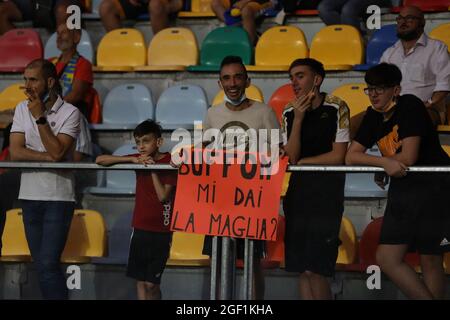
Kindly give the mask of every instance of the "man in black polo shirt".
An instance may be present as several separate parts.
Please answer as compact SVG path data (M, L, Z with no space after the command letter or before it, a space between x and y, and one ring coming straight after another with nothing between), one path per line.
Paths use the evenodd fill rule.
M450 166L450 159L440 145L438 134L434 129L431 119L423 102L415 96L410 94L400 95L402 74L398 67L393 64L382 63L369 69L364 77L368 86L365 91L369 96L371 105L367 110L355 138L348 151L345 163L353 165L366 165L382 167L391 178L386 209L384 215L379 244L376 255L377 261L381 268L408 298L415 299L442 299L445 295L445 276L443 268L443 253L450 250L449 224L450 214L446 203L450 190L450 179L448 174L436 173L429 174L407 173L407 166ZM407 251L418 251L423 278L419 277L413 268L403 261ZM377 157L365 154L365 150L375 143L379 146L382 157Z
M334 273L339 243L339 232L343 211L345 173L295 172L291 176L289 186L284 203L284 209L286 220L285 251L286 261L286 270L300 273L299 289L301 299L331 299L331 290L327 277L331 277ZM291 164L307 165L343 165L349 139L349 110L345 102L338 98L319 92L325 73L322 63L310 58L294 60L289 69L289 73L296 97L296 99L288 104L283 113L283 127L288 139L285 148Z

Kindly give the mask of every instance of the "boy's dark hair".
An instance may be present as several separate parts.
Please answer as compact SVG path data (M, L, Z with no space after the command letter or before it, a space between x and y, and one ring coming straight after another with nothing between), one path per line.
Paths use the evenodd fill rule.
M396 85L400 85L402 78L402 74L400 70L396 65L387 63L381 63L372 67L367 71L364 78L366 83L369 85L383 87L392 87Z
M55 88L57 94L61 95L62 93L62 89L60 84L59 79L55 65L51 62L45 59L35 59L28 64L25 69L29 69L40 68L41 71L44 78L45 79L51 78L55 79L55 83L54 90Z
M241 65L245 73L246 77L248 77L246 68L243 62L241 57L237 56L233 56L231 55L223 58L223 59L220 66L220 71L222 70L224 66L232 64L237 64Z
M162 134L162 128L159 124L152 120L146 120L142 122L134 129L133 134L134 137L141 137L148 134L154 134L156 138L160 138Z
M300 59L297 59L292 62L288 70L289 76L292 69L298 66L307 66L315 73L319 75L324 79L325 77L325 71L324 67L322 63L314 59L310 58L304 58Z

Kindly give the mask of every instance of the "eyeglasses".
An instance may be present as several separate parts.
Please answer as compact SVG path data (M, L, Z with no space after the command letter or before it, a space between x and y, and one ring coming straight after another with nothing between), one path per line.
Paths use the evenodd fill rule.
M372 87L368 87L364 89L364 93L367 95L368 95L372 93L373 94L374 92L379 95L383 94L387 88L392 88L390 87L378 87L374 86Z
M400 22L404 21L408 23L414 22L414 20L418 20L422 18L419 17L410 15L403 17L405 16L398 15L396 18L397 23L402 23Z

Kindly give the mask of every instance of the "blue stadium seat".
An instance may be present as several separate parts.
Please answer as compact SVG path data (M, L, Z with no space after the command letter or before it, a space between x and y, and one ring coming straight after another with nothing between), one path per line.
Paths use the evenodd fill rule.
M94 51L90 37L87 31L83 29L81 38L80 42L77 47L78 52L89 61L94 65ZM56 42L57 37L56 33L53 33L46 43L44 51L44 58L47 59L54 57L58 57L61 53L57 47Z
M206 94L202 88L196 85L187 85L179 85L170 87L162 93L157 103L155 119L160 123L164 130L173 130L179 128L194 129L194 121L203 121L207 111L208 106Z
M385 186L385 190L382 190L374 181L374 173L347 173L346 176L344 194L346 198L386 198L389 185ZM376 156L381 156L378 148L367 149L366 153Z
M98 179L96 187L88 187L86 191L92 194L113 195L121 194L122 195L135 195L135 186L136 182L135 173L130 170L107 170L103 179L102 175L97 176ZM135 143L128 143L123 145L114 151L113 155L119 155L119 156L137 153L137 149Z
M119 215L121 216L115 220L113 224L109 229L108 248L109 253L107 257L97 258L93 258L91 262L98 264L111 264L126 265L128 260L130 241L132 233L132 213L130 212Z
M357 65L352 68L357 71L366 71L371 67L378 64L384 51L395 43L398 39L396 33L396 24L392 24L383 26L372 35L367 45L366 52L366 63Z
M91 124L91 128L97 130L132 130L140 123L145 120L154 118L154 108L152 95L150 90L145 86L141 84L130 83L117 86L108 93L103 104L103 124Z

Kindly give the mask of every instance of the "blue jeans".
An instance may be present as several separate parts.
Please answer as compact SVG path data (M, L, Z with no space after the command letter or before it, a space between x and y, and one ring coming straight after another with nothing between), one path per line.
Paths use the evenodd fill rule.
M390 0L322 0L318 6L319 15L320 17L326 25L342 24L351 25L360 30L360 20L366 13L367 7L371 5L377 5L381 7L390 6Z
M44 299L68 299L68 291L65 278L61 269L60 258L65 246L74 211L74 202L58 201L45 201L23 200L22 203L23 217L26 236L35 268L37 269L41 291L42 295Z

